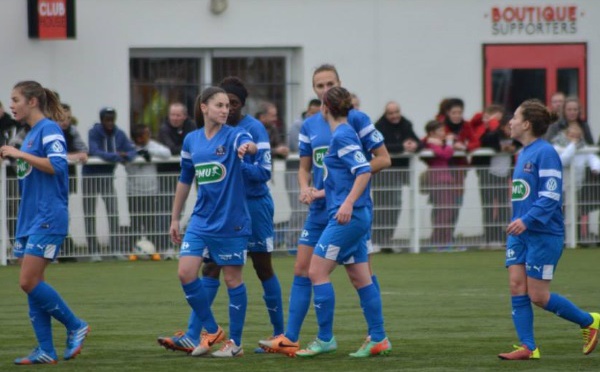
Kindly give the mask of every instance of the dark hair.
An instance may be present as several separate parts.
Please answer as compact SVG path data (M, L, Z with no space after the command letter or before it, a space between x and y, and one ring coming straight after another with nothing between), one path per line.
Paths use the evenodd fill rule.
M323 96L323 104L327 107L331 114L334 118L345 117L347 116L349 111L353 108L352 101L351 93L343 87L333 87L326 92Z
M425 128L426 133L429 134L434 131L443 126L443 124L436 120L431 120L426 123Z
M339 82L339 75L334 65L330 64L322 64L314 70L313 75L313 83L314 81L314 76L319 73L322 72L329 71L334 73L336 77L336 78Z
M308 107L315 106L321 106L321 100L317 99L311 99L308 104Z
M255 118L259 119L269 111L269 109L273 108L277 108L278 107L274 104L270 102L265 102L267 101L260 103L258 107L258 110L255 115Z
M220 93L227 94L225 90L219 87L212 86L206 88L197 96L194 108L195 110L194 116L197 123L198 128L204 127L204 121L202 112L200 108L201 104L205 104L215 95Z
M536 137L540 137L544 135L551 123L557 120L556 114L550 112L544 104L538 99L525 100L519 107L521 108L521 112L524 121L528 121L531 123L533 135Z
M459 107L462 109L464 109L464 102L462 99L458 98L449 98L445 103L444 113L446 113L450 110L455 107Z
M131 129L130 135L132 139L138 138L139 137L143 135L149 128L147 125L143 124L135 124Z
M227 76L220 82L219 87L223 88L227 93L233 94L238 97L243 107L244 106L248 93L247 89L241 79L235 76Z
M65 103L61 103L61 107L62 107L64 111L71 111L71 106L69 104Z
M13 89L17 90L28 100L36 98L38 102L38 106L41 112L46 116L57 122L63 121L66 116L62 108L60 101L53 91L44 87L36 81L21 81L16 84Z

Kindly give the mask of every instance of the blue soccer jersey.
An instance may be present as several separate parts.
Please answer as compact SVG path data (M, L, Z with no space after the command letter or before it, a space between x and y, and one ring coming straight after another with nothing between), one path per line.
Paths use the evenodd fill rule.
M241 161L237 154L238 147L251 141L251 136L243 129L224 125L210 140L206 138L204 128L191 132L185 137L181 153L181 168L180 183L191 184L194 179L198 187L197 200L187 229L207 236L234 237L250 236L251 232L250 218L245 197L246 192L243 180Z
M513 175L512 188L512 200L513 212L512 221L521 218L529 231L554 235L564 235L564 223L562 211L562 166L559 156L553 146L544 140L538 139L523 148L518 158Z
M312 157L312 177L313 186L317 189L323 189L323 161L331 140L331 133L329 125L320 112L305 120L301 129L299 136L299 151L300 157ZM359 136L363 151L366 155L369 161L371 157L371 151L383 145L383 137L380 132L376 130L369 117L365 114L356 110L350 110L348 117L348 123ZM310 206L310 217L316 222L326 224L328 219L326 204L325 200L315 200Z
M336 211L342 204L350 192L358 175L365 173L370 172L371 168L363 152L357 132L347 124L342 124L337 127L333 133L329 148L324 160L324 183L326 195L327 210L330 214ZM370 189L368 185L360 197L354 203L355 208L365 207L370 205Z
M249 115L245 115L236 126L245 129L251 135L253 140L256 144L258 150L256 154L244 156L242 167L246 189L246 196L252 198L262 196L269 193L269 189L267 183L271 178L271 172L272 168L271 159L271 151L268 133L262 123Z
M16 237L20 238L32 235L66 235L68 231L68 168L66 150L66 143L61 128L55 122L45 118L34 125L23 141L21 151L40 157L49 159L54 170L54 174L47 173L33 167L24 160L17 160L17 172L21 197L18 214Z

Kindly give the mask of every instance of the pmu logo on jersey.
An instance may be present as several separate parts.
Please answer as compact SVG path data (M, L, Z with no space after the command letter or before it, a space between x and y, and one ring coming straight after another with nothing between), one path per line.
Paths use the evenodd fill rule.
M195 169L197 185L209 184L210 183L221 182L225 178L226 174L226 168L221 163L215 162L209 162L207 163L201 163L195 165Z
M31 165L25 161L21 159L17 159L16 168L17 166L17 175L18 179L23 179L29 175L31 173L32 169Z
M324 164L324 159L328 149L328 146L322 146L324 147L319 147L314 149L313 152L313 164L319 168L323 168Z
M525 180L521 179L514 179L512 185L512 196L511 200L514 201L520 201L524 200L529 196L530 192L530 186Z
M225 147L221 145L217 147L215 152L217 156L221 156L225 155Z

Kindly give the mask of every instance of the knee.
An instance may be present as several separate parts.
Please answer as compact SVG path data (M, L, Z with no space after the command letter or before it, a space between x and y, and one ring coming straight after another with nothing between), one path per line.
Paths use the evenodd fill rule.
M192 270L190 270L183 268L179 268L178 271L178 277L180 281L182 284L186 284L190 283L196 279L198 278L197 273Z
M211 262L212 263L207 263L203 266L202 271L202 276L204 277L208 277L219 280L220 272L221 268L217 265L216 264Z
M270 262L264 262L261 260L257 260L253 261L253 267L260 281L263 282L269 279L274 276L274 272L272 266Z
M240 271L239 275L236 273L224 273L224 281L226 286L230 289L235 288L242 284L242 278L241 273Z
M323 273L322 271L317 269L311 266L308 270L308 276L311 281L314 284L312 285L319 284L329 281L329 279L327 273Z
M526 282L525 280L517 279L513 279L511 278L509 282L509 286L511 295L515 296L516 295L521 295L527 293L527 289Z
M30 293L39 283L40 282L39 278L25 277L21 277L19 281L20 288L26 293Z
M549 298L549 293L547 292L541 291L532 291L529 295L531 302L535 305L541 308L545 308L548 302Z
M294 270L294 274L295 276L304 277L308 277L309 275L309 267L310 265L308 260L308 262L304 262L300 260L295 261Z

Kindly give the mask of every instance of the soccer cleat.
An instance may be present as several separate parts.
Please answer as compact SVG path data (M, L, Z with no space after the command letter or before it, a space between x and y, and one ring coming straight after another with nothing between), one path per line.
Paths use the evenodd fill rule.
M197 342L185 335L185 333L181 331L175 333L174 337L159 337L157 340L158 344L164 347L169 350L178 351L182 351L190 354L194 349L197 345Z
M82 320L80 327L76 329L71 331L67 331L67 337L66 348L64 354L64 360L69 360L75 358L81 351L85 340L90 331L90 327L86 322Z
M328 343L317 338L308 345L306 349L298 350L295 355L299 357L313 357L320 354L336 352L337 348L337 343L334 336Z
M200 344L191 352L192 356L199 356L204 355L210 351L211 347L215 344L221 342L225 337L225 333L219 325L217 332L210 334L205 331L201 332L201 337Z
M593 319L593 323L586 327L581 329L583 337L584 342L583 349L583 353L586 355L590 354L595 348L598 342L598 331L600 327L600 313L590 313Z
M383 355L389 354L392 350L392 344L386 336L382 341L378 342L371 341L370 335L365 340L361 347L354 353L350 353L349 356L359 358L364 358L372 356Z
M58 360L57 356L55 352L47 352L38 347L37 346L27 357L18 358L14 360L14 364L19 365L47 364L57 364Z
M261 348L270 353L279 353L284 354L291 357L295 357L295 353L299 350L299 342L293 342L286 337L286 336L282 334L277 336L271 337L266 340L260 340L258 343Z
M517 345L513 345L514 350L512 352L499 354L498 357L504 360L523 360L536 359L540 359L540 353L539 348L535 348L532 352L526 345L519 346Z
M235 357L241 357L244 353L242 347L236 345L235 341L230 339L224 343L222 347L217 351L213 352L211 355L214 357L224 358Z

